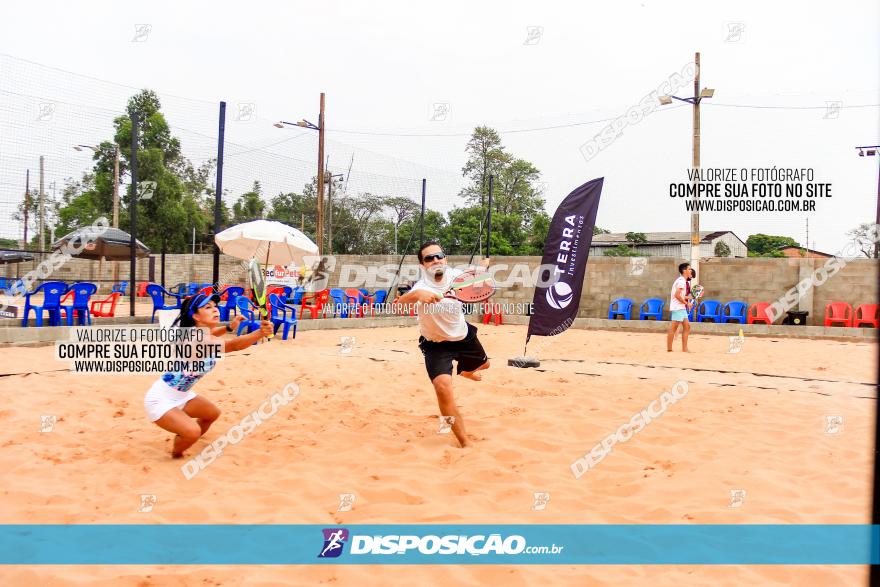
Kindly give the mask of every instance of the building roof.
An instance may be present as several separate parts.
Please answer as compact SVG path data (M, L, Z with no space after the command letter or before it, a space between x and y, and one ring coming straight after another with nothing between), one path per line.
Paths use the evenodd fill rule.
M789 245L787 246L783 246L777 249L781 251L792 250L799 251L803 250L807 252L829 258L834 256L834 255L823 252L805 247L793 246Z
M685 244L690 243L690 232L645 232L645 236L648 242L639 244L646 245L664 245ZM592 245L600 247L607 246L609 247L627 243L626 237L626 233L610 233L606 234L598 234L593 236ZM706 243L710 243L715 239L725 234L729 233L734 234L730 231L700 231L701 242Z

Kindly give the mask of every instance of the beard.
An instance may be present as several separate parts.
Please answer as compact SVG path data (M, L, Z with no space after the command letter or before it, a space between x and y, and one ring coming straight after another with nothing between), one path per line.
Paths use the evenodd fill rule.
M432 267L425 269L426 273L431 277L435 278L442 277L446 270L446 265L437 265Z

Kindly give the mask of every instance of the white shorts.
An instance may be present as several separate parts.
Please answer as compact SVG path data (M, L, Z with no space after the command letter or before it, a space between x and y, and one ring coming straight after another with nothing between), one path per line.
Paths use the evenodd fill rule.
M181 392L167 385L164 381L160 379L153 384L146 394L144 400L144 406L150 421L155 422L171 409L184 406L186 403L198 395L191 391Z

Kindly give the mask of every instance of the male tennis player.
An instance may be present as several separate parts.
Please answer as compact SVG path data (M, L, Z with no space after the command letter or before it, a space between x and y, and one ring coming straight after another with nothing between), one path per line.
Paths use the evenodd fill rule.
M419 249L418 256L423 275L408 292L397 299L396 303L404 305L419 304L418 313L420 331L419 346L424 356L426 369L435 389L441 414L454 417L451 426L454 434L462 447L470 445L462 419L456 405L453 393L453 360L457 361L457 374L478 382L481 378L480 371L489 367L489 360L477 336L477 328L465 321L461 301L444 297L453 280L463 272L448 266L445 253L437 240L425 242ZM480 262L483 267L489 266L489 258Z
M670 318L671 322L667 335L667 352L673 352L673 343L678 326L682 325L682 352L689 352L687 345L690 328L688 313L691 308L691 301L687 298L688 290L688 279L693 275L689 263L681 263L678 268L679 270L679 276L674 282L671 290L670 301Z

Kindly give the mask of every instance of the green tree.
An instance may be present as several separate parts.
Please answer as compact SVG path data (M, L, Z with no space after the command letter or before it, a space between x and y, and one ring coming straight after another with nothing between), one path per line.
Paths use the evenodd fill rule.
M59 198L54 200L52 192L44 192L44 223L46 248L51 248L51 227L56 225L56 238L68 233L59 231L64 230L62 222L62 205L65 195L69 191L66 183ZM25 245L32 248L39 248L40 243L39 224L39 191L35 189L30 192L28 199L27 213L29 242ZM12 218L19 222L24 222L25 203L23 199L17 206Z
M730 257L731 251L728 245L722 241L718 241L715 245L714 249L714 253L716 257Z
M634 244L647 244L647 239L645 234L640 232L628 232L625 234L626 242Z
M115 132L114 141L101 143L95 157L94 203L112 212L112 159L115 143L120 149L120 179L130 174L132 115L138 115L138 172L139 190L152 185L150 197L143 193L137 197L137 236L152 250L187 251L193 229L199 234L207 232L209 221L198 198L186 195L182 178L187 163L181 154L180 142L172 133L163 114L158 96L150 90L143 90L129 99L126 109L127 114L116 118L114 122ZM127 229L130 224L130 212L131 198L130 189L120 189L120 228Z
M800 247L799 243L790 237L759 234L749 236L746 242L749 257L780 257L784 256L778 249L785 246L789 246Z
M459 194L465 198L468 205L484 204L488 197L488 179L491 174L499 178L503 168L510 161L510 156L505 152L497 131L486 126L477 126L465 148L468 158L462 169L462 175L468 179L470 183Z
M622 244L609 248L604 251L603 255L613 257L645 257L649 255L637 251L633 248L626 244Z
M420 218L417 216L402 223L398 229L398 253L403 254L408 242L410 244L407 254L414 254L416 249L421 243L419 242L420 226ZM425 240L435 239L441 242L442 245L446 246L445 239L447 227L447 219L442 213L428 209L425 211L424 226L422 233ZM393 243L393 233L389 236Z
M537 183L540 177L540 171L529 162L521 159L513 159L505 162L505 163L494 183L493 198L493 213L510 215L515 214L525 219L531 219L544 209L545 202L542 196L541 189Z
M266 209L266 204L262 198L262 189L259 181L254 181L253 185L251 190L241 195L233 206L233 214L232 223L237 224L258 219L264 218Z
M593 229L593 235L602 234L610 234L610 230L604 229L598 226L594 226Z
M549 230L551 219L546 213L542 211L535 216L532 221L525 249L521 254L532 255L543 255L544 248Z

